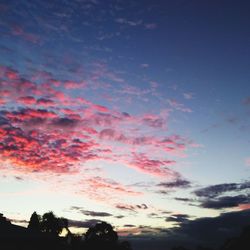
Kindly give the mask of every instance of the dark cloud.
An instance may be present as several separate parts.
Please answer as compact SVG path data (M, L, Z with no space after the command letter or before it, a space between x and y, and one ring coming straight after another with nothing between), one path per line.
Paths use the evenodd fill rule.
M190 242L195 245L199 244L206 245L213 247L220 245L227 239L231 237L239 235L243 227L249 225L250 210L243 210L245 211L240 211L224 213L216 217L209 217L201 218L193 220L188 220L180 225L182 226L168 230L168 235L167 239L170 240L177 239L180 245L186 242Z
M143 210L148 209L148 206L145 204L136 205L122 204L117 204L116 207L117 208L121 210L127 210L135 212L138 210Z
M138 228L140 233L145 236L145 235L152 236L158 234L160 232L161 228L155 227L144 225L140 225Z
M250 196L244 195L240 195L236 196L225 196L214 199L208 199L204 201L200 204L201 207L206 208L219 209L236 207L240 205L241 204L245 204L250 203Z
M177 215L173 215L166 218L167 223L168 222L172 222L181 223L185 222L189 220L190 216L189 216L186 214L175 214Z
M87 210L84 210L83 208L75 206L73 206L69 209L74 210L75 210L87 216L98 217L108 217L113 216L112 214L105 212L99 212Z
M15 175L15 179L18 181L23 181L24 179L22 177L16 176Z
M156 219L165 219L167 214L168 215L172 214L172 212L168 211L159 211L157 214L156 212L150 213L149 212L148 217Z
M115 218L120 219L124 218L126 216L120 215L116 216L114 216Z
M84 210L86 211L82 211L83 214L88 216L99 217L107 217L112 216L112 214L105 212L99 212Z
M157 193L165 195L167 195L171 192L169 191L163 190L159 190L157 191L155 192Z
M123 204L117 204L116 207L117 209L124 210L135 211L135 207L131 205Z
M9 124L9 121L5 118L2 116L0 116L0 126L7 125Z
M225 183L227 184L223 184L213 185L203 188L194 191L194 193L195 195L201 197L208 197L210 198L215 197L223 193L230 191L234 191L238 189L238 184L236 183Z
M203 208L220 209L238 207L239 205L246 204L250 202L250 197L246 192L250 187L250 181L245 181L247 182L237 183L229 183L214 185L209 186L195 190L194 193L198 198L196 201L200 203L199 206ZM229 195L223 195L227 193Z
M174 188L187 188L191 186L191 185L190 181L183 179L176 179L176 180L169 182L162 182L157 185L157 186L162 187L169 189Z
M46 98L40 98L37 100L37 104L40 105L45 106L49 106L54 104L54 101L51 100Z
M140 204L142 205L137 205L135 206L139 209L147 209L149 207L145 204Z
M95 225L97 223L102 221L94 219L84 221L72 220L69 219L68 222L69 223L69 227L84 228L89 228Z
M195 200L191 198L185 198L177 197L174 199L178 201L188 202L192 202Z
M67 127L70 128L75 127L79 121L74 119L69 119L71 118L63 117L65 118L60 118L54 119L51 123L51 125L58 127L67 128Z

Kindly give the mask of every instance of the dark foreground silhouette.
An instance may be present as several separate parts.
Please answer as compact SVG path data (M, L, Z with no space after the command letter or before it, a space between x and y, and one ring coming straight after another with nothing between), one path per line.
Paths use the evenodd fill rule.
M43 250L47 249L60 250L122 250L132 250L130 243L126 241L121 242L118 240L118 236L111 225L105 222L98 223L94 226L89 228L84 237L75 235L71 233L68 227L68 220L64 218L58 218L51 212L46 213L42 216L40 216L34 212L31 217L27 228L11 224L1 213L0 216L0 250ZM64 228L67 232L66 237L60 237L59 235Z
M248 226L243 229L241 234L237 237L231 238L225 241L225 243L220 247L215 249L218 250L250 250L250 226ZM181 246L176 247L172 248L172 250L191 250L191 249ZM198 247L194 250L212 250L214 249L206 247L200 246L196 246Z
M0 250L45 250L49 249L58 250L132 250L131 244L127 241L119 241L118 236L111 225L105 222L100 222L88 229L85 235L81 236L72 234L68 227L68 219L56 217L52 212L45 213L42 217L35 212L34 212L31 217L27 228L11 224L1 213L0 216ZM225 243L220 247L215 249L198 246L194 250L250 250L250 226L244 228L241 234L237 237L231 238L225 241ZM183 246L172 247L172 250L192 250ZM59 236L64 228L66 231L66 236L62 237ZM157 250L157 248L151 250Z

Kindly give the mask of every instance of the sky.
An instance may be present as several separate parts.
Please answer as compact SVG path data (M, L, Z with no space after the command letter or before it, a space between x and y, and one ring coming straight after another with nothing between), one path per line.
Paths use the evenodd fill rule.
M167 237L170 232L179 233L186 228L212 220L222 221L226 218L245 215L250 207L250 137L250 60L249 3L245 1L140 0L56 0L52 1L24 0L1 0L0 7L0 183L1 212L14 223L26 226L33 211L41 214L52 210L56 215L68 218L73 232L83 232L89 226L101 220L109 221L122 236L139 237Z

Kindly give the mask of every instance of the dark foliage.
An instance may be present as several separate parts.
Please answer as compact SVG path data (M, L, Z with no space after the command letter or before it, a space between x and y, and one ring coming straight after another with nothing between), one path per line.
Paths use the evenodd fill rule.
M98 222L96 225L89 228L84 237L72 234L68 228L68 220L63 218L56 217L52 212L45 213L41 218L35 211L31 216L28 228L21 227L16 225L13 225L0 213L0 249L17 250L42 250L46 249L61 250L132 250L131 244L127 241L119 242L117 234L111 225L105 222ZM237 237L228 239L221 247L220 250L250 250L250 225L243 229L241 234ZM179 246L177 247L173 247L172 250L192 250L184 246ZM65 237L58 236L64 227L67 231L67 236ZM194 250L211 250L213 249L202 246L197 246Z
M83 237L72 234L68 228L68 219L56 217L53 212L48 212L41 216L40 217L35 211L31 216L29 223L28 228L13 225L0 213L0 249L7 250L42 250L46 249L61 250L132 250L130 243L126 241L122 242L118 242L118 236L111 225L105 222L99 222L94 226L89 228L83 241ZM59 235L65 227L67 231L66 237L60 237Z
M28 230L29 229L34 232L40 232L41 230L41 218L35 211L31 216L28 226Z
M109 224L105 222L99 222L101 223L97 223L94 227L89 228L85 235L85 240L86 248L89 250L94 250L98 249L107 250L130 250L132 249L130 243L126 241L124 242L118 242L118 237L117 233L113 230L113 227Z

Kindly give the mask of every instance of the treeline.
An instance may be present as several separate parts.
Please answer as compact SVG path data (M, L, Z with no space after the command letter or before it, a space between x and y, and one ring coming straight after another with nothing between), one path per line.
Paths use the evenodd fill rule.
M34 212L31 216L27 229L16 225L13 225L0 213L0 249L7 250L47 250L51 249L56 250L132 250L131 244L127 241L120 241L117 233L109 223L104 222L100 222L89 228L84 235L78 235L74 234L70 231L67 219L55 216L53 212L47 212L41 216ZM194 250L250 250L250 226L243 229L241 234L237 237L231 238L225 241L225 242L221 247L214 249L208 247L198 246ZM185 246L179 246L177 247L173 247L172 250L192 250ZM60 234L66 229L65 236L61 237ZM157 250L157 245L156 248L151 250Z
M17 250L43 250L47 249L60 250L132 250L131 244L127 241L121 241L118 239L118 235L110 224L105 222L99 222L94 226L89 228L83 236L73 234L70 230L67 219L55 216L54 212L47 212L41 216L34 212L31 216L27 229L19 226L13 225L0 214L0 249ZM66 235L62 237L60 235L65 228L66 231Z

